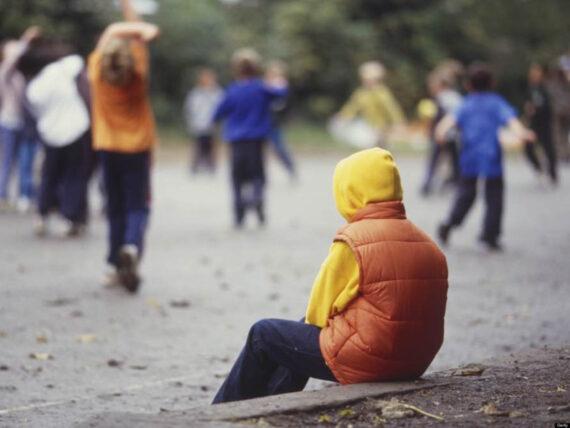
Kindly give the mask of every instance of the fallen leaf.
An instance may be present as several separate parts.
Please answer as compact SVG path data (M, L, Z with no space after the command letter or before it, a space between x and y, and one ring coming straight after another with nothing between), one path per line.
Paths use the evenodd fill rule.
M161 305L159 301L157 299L153 298L148 298L146 301L147 305L148 305L156 309L161 309Z
M47 343L48 341L48 339L46 335L42 333L36 335L36 342L39 343Z
M267 298L268 298L269 301L275 301L279 299L280 298L280 294L276 292L272 293L270 293Z
M330 415L326 414L323 414L319 416L318 421L320 423L333 423L333 419Z
M482 366L474 364L470 364L453 371L452 375L455 376L478 376L482 374L485 370L486 368Z
M338 410L338 415L342 418L351 418L355 416L355 411L348 407L343 409L342 408L339 412Z
M121 361L114 359L110 359L107 361L107 365L110 367L113 367L117 368L121 367L124 363Z
M74 299L67 298L63 297L62 297L51 300L45 301L45 305L49 306L57 307L69 305L74 303L77 301Z
M170 301L170 306L174 308L188 308L191 306L191 302L188 300L183 299L181 300L174 300Z
M381 400L377 401L374 407L381 410L383 416L388 419L397 419L415 416L416 413L439 421L445 421L443 417L425 411L416 406L406 403L401 402L395 398L394 398L389 401Z
M29 356L32 359L39 360L37 361L42 361L53 360L53 356L51 354L47 353L30 353Z
M414 416L414 411L402 405L402 403L395 399L388 401L382 400L378 400L375 405L375 409L380 409L383 417L387 419L400 419Z
M509 416L509 412L505 411L499 411L495 403L489 402L482 406L479 412L482 412L487 415L492 416Z
M7 332L2 330L0 330L0 338L4 338L7 337Z
M84 344L92 343L92 342L96 341L97 338L96 335L92 334L84 334L77 336L77 341Z
M511 418L514 418L526 416L526 414L525 413L521 411L516 410L514 411L509 412L508 416Z
M562 386L557 386L556 392L566 392L567 390Z

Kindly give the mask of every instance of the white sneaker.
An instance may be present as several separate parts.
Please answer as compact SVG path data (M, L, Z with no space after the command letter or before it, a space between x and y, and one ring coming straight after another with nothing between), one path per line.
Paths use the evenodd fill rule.
M67 220L64 233L66 237L71 237L69 238L81 236L84 232L86 227L82 224L76 222L68 221Z
M48 231L48 221L46 217L40 217L36 219L34 226L34 232L36 236L40 237L44 237L47 235Z
M19 197L16 203L16 208L19 213L25 214L30 212L32 208L32 203L30 199L31 198L23 197Z
M104 274L102 283L104 287L112 288L121 286L121 282L120 279L119 274L115 266L108 264Z

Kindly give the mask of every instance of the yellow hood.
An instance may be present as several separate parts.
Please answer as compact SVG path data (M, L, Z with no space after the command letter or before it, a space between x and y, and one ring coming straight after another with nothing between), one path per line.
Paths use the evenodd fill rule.
M401 200L403 193L398 169L390 152L379 148L374 148L358 152L340 161L336 167L333 180L333 189L336 205L339 212L349 223L356 212L371 203Z

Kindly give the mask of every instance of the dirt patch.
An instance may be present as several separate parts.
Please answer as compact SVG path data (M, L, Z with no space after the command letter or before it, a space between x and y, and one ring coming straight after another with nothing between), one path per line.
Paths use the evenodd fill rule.
M461 378L459 382L436 388L375 399L370 398L347 405L311 412L284 414L240 421L240 423L262 426L287 427L312 426L357 427L421 427L458 425L465 426L545 426L554 427L556 423L570 423L570 348L547 350L544 357L538 360L524 361L512 360L503 365L477 366L478 371L472 366L466 370L458 369L437 374L431 378Z

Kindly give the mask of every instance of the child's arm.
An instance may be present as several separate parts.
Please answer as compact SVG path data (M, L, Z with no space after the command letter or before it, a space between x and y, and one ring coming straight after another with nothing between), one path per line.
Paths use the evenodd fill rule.
M138 14L135 9L134 9L130 0L121 0L121 5L123 16L125 21L130 22L138 22L142 21L141 17Z
M317 276L314 282L306 312L305 322L322 328L326 326L328 320L338 313L342 312L351 301L358 296L359 287L359 267L349 246L342 242L335 242L331 247L330 251Z
M446 137L453 128L457 126L457 120L452 114L448 114L439 122L435 129L435 137L438 144L444 144L446 141Z
M536 134L531 130L525 127L521 121L517 118L511 118L507 125L509 130L520 140L524 142L530 143L534 143L536 140Z
M160 33L159 27L151 23L139 22L118 22L108 26L100 38L96 49L101 50L109 41L111 39L115 37L126 38L130 38L130 37L138 39L146 43L151 41L158 37Z

